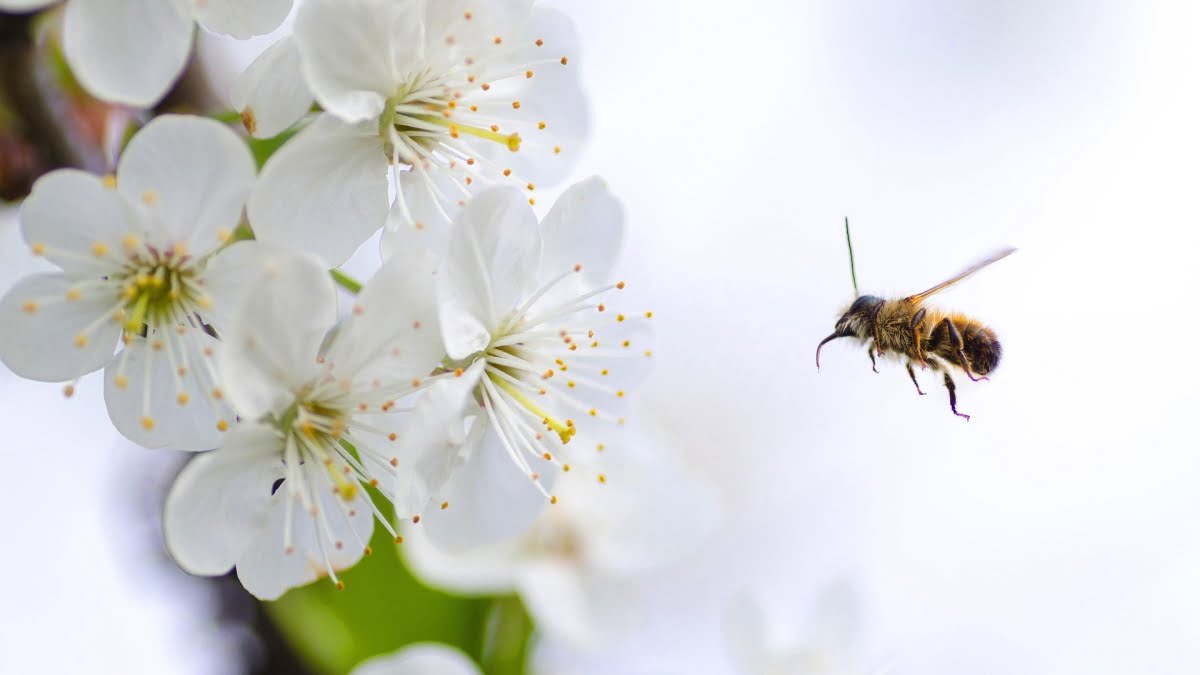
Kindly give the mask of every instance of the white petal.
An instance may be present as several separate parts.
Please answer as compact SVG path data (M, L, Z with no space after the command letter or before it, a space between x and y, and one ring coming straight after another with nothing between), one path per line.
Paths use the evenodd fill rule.
M517 538L456 553L448 553L430 543L421 525L410 525L405 527L405 540L400 549L409 567L422 582L444 590L457 593L488 595L502 595L516 591L515 575L529 557L529 552L521 547L521 539Z
M112 356L123 327L122 323L114 318L115 299L120 289L94 288L82 292L76 300L68 300L68 293L73 289L78 290L78 284L60 274L40 274L27 277L12 287L0 300L0 359L14 373L29 379L50 382L70 380L103 367Z
M495 0L485 3L468 0L441 0L437 2L425 2L424 19L426 30L426 43L425 58L432 68L443 71L459 64L468 56L487 57L489 51L510 50L519 33L521 26L528 20L533 0ZM505 45L501 47L493 42L499 36Z
M330 266L340 265L385 222L389 205L387 172L388 164L380 141L371 125L347 125L328 115L322 115L274 154L266 164L249 201L248 210L251 225L259 239L318 255Z
M637 622L641 617L642 607L636 586L627 579L609 578L588 571L565 559L548 558L524 565L518 578L521 598L540 628L551 636L580 649L594 649L637 627Z
M414 378L423 378L437 367L443 356L442 340L438 329L435 299L436 287L436 259L420 250L410 249L399 254L378 270L356 297L352 314L341 326L326 355L339 378L350 378L366 387L373 379L406 382Z
M99 98L139 107L148 107L160 99L181 73L190 53L194 30L193 20L176 3L162 0L72 0L66 4L63 28L63 44L68 63L84 88Z
M223 249L209 259L203 273L203 284L209 298L209 306L205 311L204 318L216 328L219 336L223 334L224 327L232 325L233 312L247 293L259 288L263 276L278 268L281 261L296 255L288 249L253 240L242 240Z
M462 466L470 452L464 421L469 406L474 404L472 392L482 373L482 362L478 362L478 367L473 367L461 377L445 378L436 383L423 393L397 442L398 480L392 491L398 518L405 518L426 513L431 500L441 495L454 471Z
M490 340L490 333L507 314L517 308L520 301L534 290L541 246L536 217L525 199L517 189L495 188L482 193L466 205L455 223L448 250L446 265L439 291L439 316L448 354L452 359L461 359L484 348Z
M163 516L163 530L167 549L183 569L193 574L214 576L228 572L254 539L263 535L273 483L284 474L280 458L281 442L276 431L268 427L247 423L232 431L221 449L197 456L181 472L167 496Z
M29 12L47 7L58 1L56 0L0 0L0 9L10 12L17 13Z
M62 169L47 174L39 179L22 205L20 219L23 236L30 245L44 244L47 248L46 257L73 277L94 278L108 274L122 265L121 238L130 230L120 198L115 191L105 187L98 177L78 170ZM104 252L97 256L97 244L101 245ZM70 255L58 255L63 251Z
M209 30L241 39L268 33L279 27L290 11L293 4L292 0L190 0L194 19Z
M374 516L363 490L358 490L353 499L345 501L332 492L323 466L306 465L303 469L310 495L318 509L318 516L313 516L298 502L292 502L292 553L287 553L285 546L285 527L291 494L286 479L272 497L263 531L237 560L237 574L247 591L261 599L273 600L291 588L303 585L328 575L329 566L335 573L350 567L360 560L369 541L374 527Z
M386 261L398 253L409 249L428 252L440 260L444 258L450 234L450 223L447 219L439 223L427 223L427 221L414 220L414 213L408 204L402 204L399 197L391 208L380 241L381 258ZM405 177L411 173L406 171L401 173L401 195L406 199L410 198L405 192Z
M610 282L612 270L619 255L624 233L625 216L623 207L599 177L592 177L570 187L558 199L541 224L543 244L542 270L544 279L548 279L570 269L577 263L582 264L582 277L593 287Z
M738 671L745 673L765 673L771 660L768 644L768 629L766 617L760 604L750 593L743 591L737 594L728 602L722 621L725 642L734 662L739 666Z
M299 52L293 36L289 35L280 39L264 51L237 79L232 90L231 99L233 107L241 113L243 122L250 133L257 138L268 138L277 135L298 121L312 107L313 97L303 76Z
M304 72L315 96L325 110L347 122L376 121L384 109L386 100L395 93L405 75L413 74L423 43L420 8L423 3L413 0L308 0L299 11L294 31L303 61Z
M337 318L336 291L328 274L320 262L308 255L281 252L265 261L266 272L260 279L258 287L249 291L236 308L224 334L218 361L218 372L230 401L241 416L253 419L281 410L294 399L294 393L311 381L318 371L317 356L326 334Z
M489 430L462 466L458 467L442 491L449 508L434 510L423 516L419 526L425 527L431 543L446 551L456 552L508 539L524 531L548 505L548 501L512 461L493 430ZM544 484L555 475L542 476Z
M202 352L204 348L215 349L217 341L202 331L189 328L187 334L174 340L175 331L150 333L149 339L135 338L114 358L105 371L104 395L109 414L115 427L128 439L147 448L169 447L194 451L211 449L221 444L223 434L218 428L218 421L223 420L228 428L237 421L222 400L213 398L215 383L210 375L211 359ZM160 348L149 348L150 343Z
M351 671L351 675L478 675L481 671L469 657L457 649L445 645L432 643L418 643L406 647L392 654L377 656L362 662Z
M164 115L155 118L130 141L119 162L117 174L117 189L130 203L141 203L162 228L167 240L164 244L184 243L196 254L214 250L237 227L255 175L254 160L247 147L229 128L213 120L194 116Z

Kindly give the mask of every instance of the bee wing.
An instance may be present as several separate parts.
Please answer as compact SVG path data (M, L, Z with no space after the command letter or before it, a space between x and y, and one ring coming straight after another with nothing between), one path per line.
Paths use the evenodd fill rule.
M955 276L920 293L909 296L904 299L911 303L917 303L932 295L941 291L961 281L982 269L1008 256L1017 250L1013 247L1007 247L996 252L984 259L970 266Z

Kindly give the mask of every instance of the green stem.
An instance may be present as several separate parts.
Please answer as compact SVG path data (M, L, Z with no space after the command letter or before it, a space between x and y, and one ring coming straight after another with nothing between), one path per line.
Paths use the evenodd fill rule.
M364 288L362 283L347 275L338 269L331 269L330 274L336 283L352 294L356 295Z
M532 621L518 596L510 595L495 598L489 611L483 637L482 661L483 671L492 675L521 675L526 672L525 668L529 643L533 628Z

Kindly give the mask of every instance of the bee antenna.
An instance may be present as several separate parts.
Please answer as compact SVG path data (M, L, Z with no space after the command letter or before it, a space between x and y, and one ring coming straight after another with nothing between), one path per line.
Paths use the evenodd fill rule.
M855 296L857 298L859 294L857 283L853 251L851 240L848 217L845 217L845 229L847 244L849 255L850 267Z

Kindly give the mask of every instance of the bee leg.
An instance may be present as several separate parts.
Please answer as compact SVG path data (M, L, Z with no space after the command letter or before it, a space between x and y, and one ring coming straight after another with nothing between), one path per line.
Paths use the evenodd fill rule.
M970 379L975 382L983 380L988 380L987 376L976 377L972 374L970 366L963 349L963 341L960 333L948 317L942 320L939 325L945 325L947 329L947 333L952 347L956 352L958 358L959 364Z
M944 383L949 393L950 406L954 414L969 421L970 415L958 412L956 406L956 386L949 373L947 371L944 375Z
M921 325L926 314L926 308L921 308L913 317L910 324L912 330L913 348L914 352L917 356L917 361L920 365L921 369L925 370L927 366L925 361L924 354L921 344Z
M919 383L916 378L912 363L911 361L906 364L907 371L917 390L919 395L926 395L921 389Z
M868 344L868 355L871 361L872 367L873 372L877 373L879 372L876 367L876 362L875 349L874 344Z

